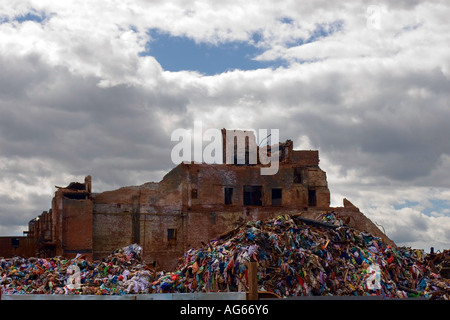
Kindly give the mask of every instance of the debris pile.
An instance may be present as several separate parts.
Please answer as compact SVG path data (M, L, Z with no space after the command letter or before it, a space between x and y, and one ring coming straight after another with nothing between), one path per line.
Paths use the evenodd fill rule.
M142 248L135 244L118 250L102 261L88 262L82 254L73 259L55 258L25 258L0 259L0 285L4 294L92 294L103 295L175 292L186 293L193 292L248 291L248 263L255 260L258 264L257 274L259 290L273 292L282 297L296 296L329 295L349 296L378 295L384 298L424 297L432 299L450 299L450 281L448 277L450 254L448 250L438 254L425 254L422 250L388 246L379 238L367 233L357 231L344 225L336 213L327 213L318 221L304 218L300 215L287 215L264 221L252 221L206 244L200 248L188 250L179 262L175 272L158 272L144 263L141 258Z
M246 262L258 261L258 282L260 290L273 292L283 297L292 296L331 295L347 296L352 295L380 295L385 298L425 297L437 299L450 299L450 282L428 268L429 263L428 258L423 251L406 248L395 248L385 245L381 239L364 232L359 232L343 225L335 213L329 213L322 216L322 221L305 219L300 216L282 216L266 221L251 222L224 238L215 240L201 248L188 250L175 272L165 274L152 284L153 292L197 292L220 291L243 291L247 289L248 277Z
M427 269L429 269L432 275L441 275L433 278L437 281L433 281L433 285L432 290L431 299L439 299L450 300L450 289L449 291L450 283L450 250L446 250L438 254L431 253L427 259ZM441 276L445 281L438 281Z
M60 257L48 258L24 258L16 257L9 259L0 259L0 283L4 294L82 294L103 295L137 293L148 293L149 283L155 276L155 271L143 264L141 258L142 248L136 244L119 249L102 261L90 262L86 260L85 256L79 254L73 259L65 259Z

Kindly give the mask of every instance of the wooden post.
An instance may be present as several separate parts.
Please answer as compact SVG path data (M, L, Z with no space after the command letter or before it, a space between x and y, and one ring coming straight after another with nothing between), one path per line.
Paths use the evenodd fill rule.
M258 300L258 286L257 273L257 269L258 263L256 262L250 262L247 264L248 270L249 292L248 293L247 299L250 300Z

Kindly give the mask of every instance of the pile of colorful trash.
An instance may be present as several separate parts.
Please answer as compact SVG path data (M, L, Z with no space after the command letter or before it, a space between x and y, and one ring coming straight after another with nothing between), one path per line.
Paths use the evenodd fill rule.
M79 254L73 259L65 259L61 257L47 258L31 258L27 259L19 257L8 259L0 259L0 285L4 294L74 294L107 295L137 293L148 293L149 284L155 277L155 271L143 263L141 258L142 248L135 243L120 249L101 261L89 262L84 255Z
M282 297L296 296L327 295L349 296L380 295L385 298L425 297L432 299L450 299L450 281L441 277L438 272L431 272L429 267L430 259L422 250L415 250L408 248L395 248L385 245L381 239L364 232L359 232L343 225L335 213L323 214L321 222L309 221L298 216L282 216L266 221L248 222L246 226L238 229L230 236L212 241L202 248L186 251L184 260L178 267L176 272L167 273L152 284L153 292L198 292L221 291L246 291L248 283L247 262L258 261L258 280L259 290L273 292Z
M142 248L135 244L120 249L101 261L88 262L82 254L73 259L56 258L22 258L0 259L0 285L3 294L78 294L111 295L178 292L182 293L248 291L248 262L258 262L257 274L259 291L267 291L275 293L282 297L324 295L353 296L376 295L388 298L423 297L431 299L450 299L450 280L445 275L449 268L450 254L448 250L438 254L425 254L422 250L388 246L379 238L367 233L357 231L342 224L337 213L326 213L319 221L306 219L299 215L286 215L264 221L252 221L199 248L188 250L181 259L175 271L170 272L158 271L142 262Z

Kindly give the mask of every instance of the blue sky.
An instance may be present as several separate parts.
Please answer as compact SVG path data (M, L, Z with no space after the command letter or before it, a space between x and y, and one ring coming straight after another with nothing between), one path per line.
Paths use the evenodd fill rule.
M26 21L31 21L39 23L43 22L45 19L49 18L46 14L42 12L40 13L36 11L32 11L24 14L19 14L15 16L10 19L9 18L3 19L2 20L0 16L0 22L17 21L17 22L22 23Z
M17 16L15 19L16 21L21 22L28 21L32 21L40 23L41 22L45 19L45 16L33 13L28 13L26 14L21 16Z
M289 63L283 59L263 60L254 59L268 48L263 43L263 35L259 32L253 32L247 41L229 41L217 43L201 42L187 36L175 36L158 29L152 29L148 31L151 41L147 43L145 51L138 53L142 56L150 55L156 58L164 70L175 72L185 70L196 71L205 75L213 75L218 74L236 69L243 70L253 70L263 68L270 68L275 69L281 66L287 67ZM339 20L330 23L318 23L306 38L295 37L282 44L286 49L317 41L331 35L343 29L343 21ZM285 17L279 20L281 24L290 25L295 24L293 19ZM299 59L298 62L310 62Z
M450 199L446 200L440 199L434 199L430 198L423 202L414 201L406 200L398 204L394 204L394 209L399 210L405 208L413 208L417 207L422 213L428 216L432 216L434 214L444 214L449 212L445 212L450 208Z
M173 36L167 33L155 29L148 32L152 39L147 46L146 51L140 53L141 56L150 55L156 58L163 68L168 71L181 71L183 70L196 71L206 75L211 75L218 74L236 69L245 70L252 70L270 67L275 68L283 64L281 61L257 61L253 59L263 51L246 41L236 41L217 44L202 42L197 43L195 40L186 36ZM254 39L258 38L256 33Z

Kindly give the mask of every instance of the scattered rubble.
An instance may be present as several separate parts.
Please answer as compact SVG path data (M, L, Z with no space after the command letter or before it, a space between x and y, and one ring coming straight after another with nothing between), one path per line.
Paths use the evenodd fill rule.
M271 291L282 297L324 295L353 296L378 295L387 298L423 297L431 299L450 299L449 269L450 265L450 250L435 254L427 254L422 250L387 245L379 238L367 233L357 231L343 224L336 213L326 213L319 221L304 218L300 215L287 215L264 221L252 221L196 249L187 250L174 272L157 271L143 262L141 258L142 248L135 244L118 250L102 261L88 262L82 254L70 260L59 257L43 259L34 258L26 259L18 257L10 259L0 259L0 284L4 294L99 294L103 295L136 293L247 291L248 279L247 262L258 261L258 283L260 291ZM79 275L68 272L76 265Z
M329 295L347 296L352 295L380 295L385 298L426 297L436 299L450 299L450 281L428 268L430 258L421 250L388 246L379 238L344 226L334 213L323 215L321 222L305 219L300 216L285 216L265 221L250 222L224 239L218 239L201 248L186 252L184 261L180 264L177 271L161 277L153 287L159 292L238 291L245 290L248 282L246 262L258 261L258 282L261 290L271 291L283 297L294 296Z
M148 293L149 283L155 276L155 271L141 262L141 247L135 244L118 250L102 261L91 262L87 261L85 256L79 254L75 259L65 259L61 257L47 258L24 258L16 257L9 259L0 259L0 268L1 274L0 283L4 294L81 294L102 295L140 293ZM74 269L79 271L78 275L69 271ZM73 268L74 265L79 269Z

